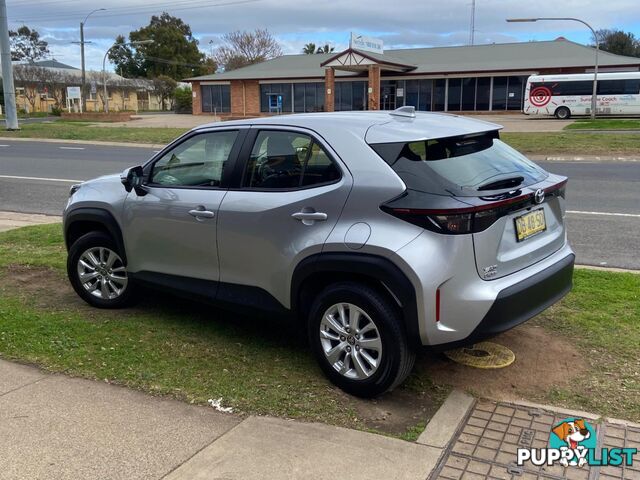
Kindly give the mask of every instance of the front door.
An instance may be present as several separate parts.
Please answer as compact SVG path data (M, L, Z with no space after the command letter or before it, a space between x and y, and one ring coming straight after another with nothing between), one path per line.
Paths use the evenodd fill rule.
M125 200L123 219L123 231L129 271L135 273L157 273L218 282L219 272L216 232L218 210L227 190L221 186L223 171L227 162L236 154L239 130L216 130L193 135L167 152L152 165L145 185L146 195L141 196L132 191ZM215 295L215 291L206 293Z
M323 245L338 219L352 185L352 179L347 169L337 162L329 147L305 130L254 128L247 137L242 161L246 163L239 188L230 190L223 200L218 220L218 236L221 274L218 298L225 301L225 293L238 299L239 292L235 285L255 287L241 297L249 302L259 297L268 301L274 298L285 307L289 307L290 279L293 270L302 258L322 251Z
M382 93L381 104L382 102L381 109L384 110L396 110L396 85L392 84L387 84L382 86Z

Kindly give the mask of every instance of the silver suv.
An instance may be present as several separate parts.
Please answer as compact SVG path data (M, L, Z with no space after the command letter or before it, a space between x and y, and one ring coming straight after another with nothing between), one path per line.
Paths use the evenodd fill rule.
M446 114L418 113L406 107L393 112L354 112L295 115L216 123L199 127L177 139L142 166L73 186L63 215L68 258L68 274L75 291L91 305L103 308L122 307L136 297L136 286L146 284L172 292L210 300L223 307L290 317L307 331L311 349L330 380L352 395L375 396L396 387L411 371L417 347L452 348L498 334L529 319L562 298L571 289L574 254L567 243L564 219L566 179L545 171L499 140L499 125Z

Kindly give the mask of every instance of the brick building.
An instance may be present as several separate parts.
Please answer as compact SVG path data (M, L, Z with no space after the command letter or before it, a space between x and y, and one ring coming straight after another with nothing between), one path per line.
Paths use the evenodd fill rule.
M498 111L522 109L526 79L532 74L571 73L585 73L593 70L594 49L560 38L553 41L468 46L385 50L383 55L351 48L339 53L304 55L287 55L236 70L186 79L193 87L193 114L215 113L235 117L304 112L348 110L390 110L405 105L412 105L421 110L458 112L463 111ZM601 52L599 59L600 71L640 71L640 58L628 57Z

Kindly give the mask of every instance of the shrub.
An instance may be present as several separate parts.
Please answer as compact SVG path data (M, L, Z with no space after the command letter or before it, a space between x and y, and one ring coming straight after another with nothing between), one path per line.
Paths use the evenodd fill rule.
M177 87L174 92L175 101L174 105L174 109L175 113L192 113L192 91L190 87L186 86L182 87Z

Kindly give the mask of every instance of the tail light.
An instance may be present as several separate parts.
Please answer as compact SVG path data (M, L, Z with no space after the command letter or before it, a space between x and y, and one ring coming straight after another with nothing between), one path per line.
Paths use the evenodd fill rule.
M403 201L411 194L410 190L402 197L382 205L381 209L385 212L398 218L431 231L446 234L467 234L480 232L488 228L500 218L512 212L534 205L534 193L522 194L518 190L515 196L507 198L477 197L465 200L483 202L482 204L460 208L461 201L456 200L456 208L426 209L400 206L404 203L416 203ZM546 199L555 196L560 196L564 198L565 193L566 179L544 190Z

